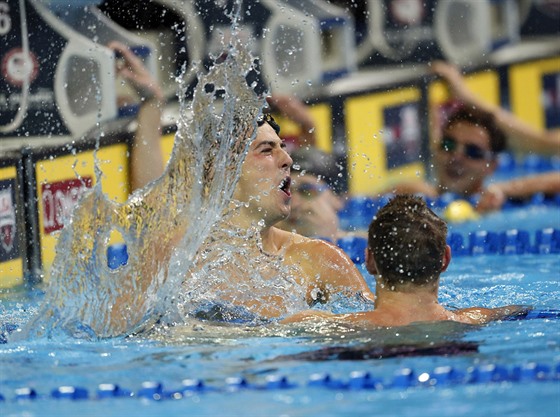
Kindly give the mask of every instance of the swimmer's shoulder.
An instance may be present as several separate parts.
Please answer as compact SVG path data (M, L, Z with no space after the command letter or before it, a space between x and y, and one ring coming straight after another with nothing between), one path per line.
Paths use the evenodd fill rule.
M338 248L331 243L321 239L307 237L297 233L277 228L274 228L275 237L276 241L281 243L281 247L282 246L289 250L295 248L299 249L315 247L318 248L333 247Z
M286 231L279 229L278 231L283 235L283 239L285 243L286 254L301 254L310 253L317 256L335 257L338 258L342 256L347 257L341 249L336 245L328 241L321 239L307 237L293 232Z
M330 291L354 291L361 294L366 300L373 300L374 297L362 276L352 261L341 248L328 241L306 237L290 232L282 231L287 241L284 248L285 263L297 266L302 272L302 277L317 287L321 287L322 291L327 291L326 286L330 285Z

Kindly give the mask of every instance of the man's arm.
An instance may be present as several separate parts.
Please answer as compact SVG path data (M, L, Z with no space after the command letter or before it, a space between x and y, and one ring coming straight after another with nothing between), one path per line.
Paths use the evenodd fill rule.
M453 312L462 322L472 324L485 324L493 321L502 320L526 313L530 308L530 307L519 305L509 305L511 306L506 306L494 308L486 308L474 307L457 310Z
M477 206L477 211L484 212L500 209L508 199L523 199L528 198L538 193L551 194L555 194L560 193L560 172L555 171L542 174L528 176L515 179L509 181L499 182L488 186L482 194Z
M338 316L326 311L314 310L306 310L294 314L289 316L285 318L280 321L281 324L286 324L306 322L314 321L335 320L339 317Z

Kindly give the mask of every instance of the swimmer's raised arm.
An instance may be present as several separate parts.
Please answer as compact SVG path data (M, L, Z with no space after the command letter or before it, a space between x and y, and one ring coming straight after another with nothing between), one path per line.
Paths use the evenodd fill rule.
M108 47L119 53L122 58L122 63L118 64L116 70L117 75L130 83L137 93L140 103L137 119L138 124L131 149L130 162L130 183L131 191L140 188L162 175L164 167L162 154L160 146L162 109L164 105L164 96L161 88L157 80L144 65L141 59L134 54L127 46L119 42L114 41L109 43Z
M548 130L535 128L519 118L512 113L498 106L484 100L472 92L467 86L460 70L454 65L441 61L436 61L431 64L433 72L445 79L448 84L452 94L459 100L466 104L482 110L493 115L497 124L505 133L508 137L508 143L511 150L526 152L536 152L544 154L560 154L560 129L554 129Z

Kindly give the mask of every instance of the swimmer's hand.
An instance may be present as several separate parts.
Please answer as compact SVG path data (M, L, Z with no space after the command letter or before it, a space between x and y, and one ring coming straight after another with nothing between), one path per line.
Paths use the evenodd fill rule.
M522 305L509 305L511 306L500 307L492 309L492 320L510 320L520 316L524 316L534 308L532 306Z
M486 213L491 211L495 211L501 209L507 199L507 197L503 190L497 185L490 185L481 193L481 197L476 206L476 210L481 213Z
M111 41L107 46L114 51L122 55L123 61L117 61L117 65L116 69L117 75L130 82L137 92L142 102L152 100L163 101L164 96L161 88L157 81L147 69L141 59L134 54L125 44L115 41Z
M438 60L431 63L430 65L432 73L444 79L448 84L451 94L458 100L469 105L476 105L480 101L471 90L470 91L466 84L465 79L460 69L456 66L447 62Z

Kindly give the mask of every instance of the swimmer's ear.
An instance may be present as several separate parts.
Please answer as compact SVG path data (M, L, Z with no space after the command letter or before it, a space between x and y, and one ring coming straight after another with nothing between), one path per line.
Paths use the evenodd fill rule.
M451 253L451 249L449 245L446 245L446 246L443 257L442 264L442 268L441 272L445 272L448 267L450 263L452 257Z
M372 252L370 248L366 246L365 253L365 263L367 271L372 275L377 275L378 273L377 266Z

